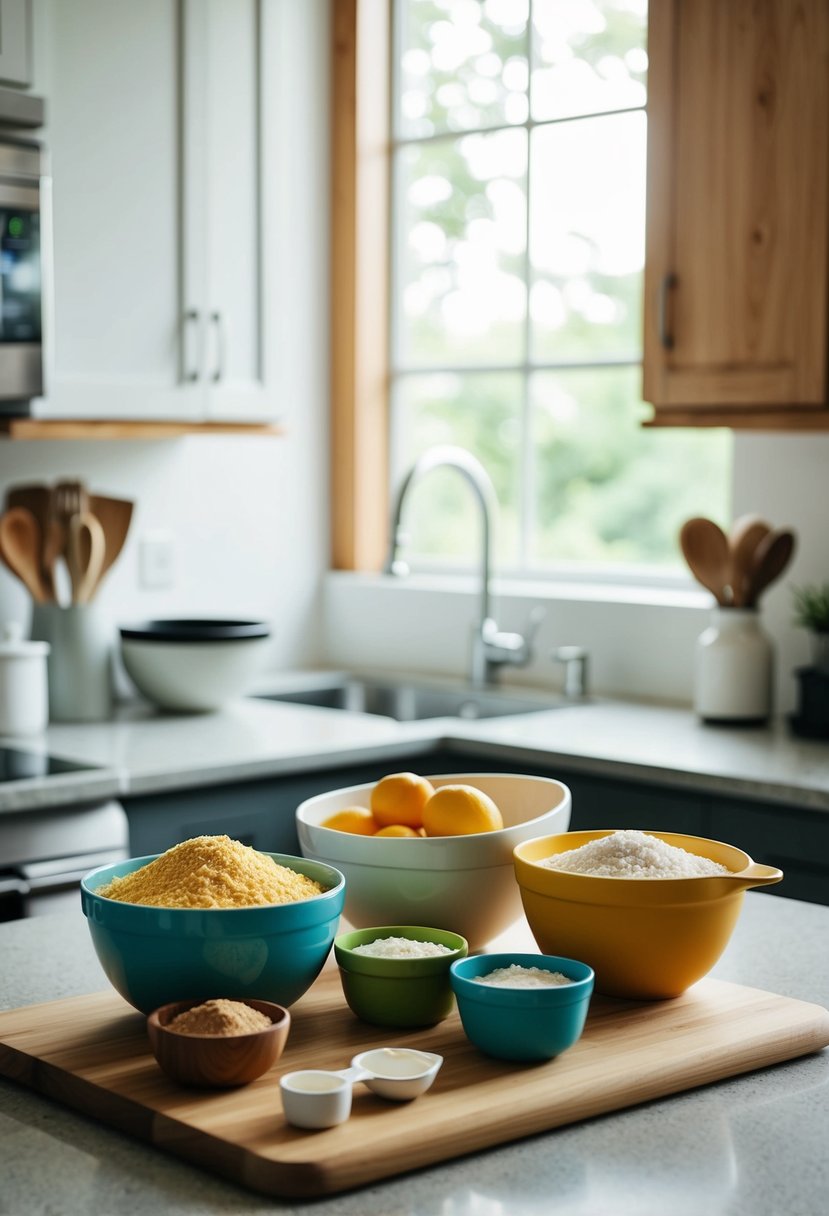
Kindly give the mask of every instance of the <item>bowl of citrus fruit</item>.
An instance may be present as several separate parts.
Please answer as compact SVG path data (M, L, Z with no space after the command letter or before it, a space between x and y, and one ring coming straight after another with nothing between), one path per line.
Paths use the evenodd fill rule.
M392 773L375 783L344 788L310 798L297 807L296 824L302 855L332 864L346 875L345 917L356 929L381 924L427 924L459 934L468 940L470 950L481 949L523 915L520 894L514 875L512 852L516 845L530 839L568 831L572 798L566 785L552 778L507 774L454 774L425 777L411 772Z

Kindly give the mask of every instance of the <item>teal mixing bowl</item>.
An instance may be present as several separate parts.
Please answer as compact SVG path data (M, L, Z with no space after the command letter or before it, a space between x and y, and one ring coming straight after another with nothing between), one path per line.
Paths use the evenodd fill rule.
M468 947L466 939L450 931L418 926L383 926L347 932L336 938L334 948L345 998L353 1013L368 1024L400 1028L413 1028L434 1025L447 1017L454 1008L454 999L449 981L449 968L454 961L466 955ZM379 957L354 953L354 947L391 937L441 944L449 948L450 953L416 958Z
M306 992L320 972L334 940L344 902L345 878L335 867L295 856L267 853L276 862L318 881L325 889L321 895L293 903L225 909L171 909L120 902L99 896L96 889L155 860L155 856L136 858L94 870L81 881L81 902L98 958L113 987L133 1006L145 1013L174 1001L218 998L267 1000L288 1007Z
M505 953L479 955L454 962L450 969L450 982L456 998L463 1028L470 1041L484 1053L496 1058L514 1061L538 1061L551 1059L573 1045L582 1033L594 984L594 973L588 965L578 961L550 955ZM512 964L559 972L573 981L569 984L529 988L511 987L478 983L475 978Z

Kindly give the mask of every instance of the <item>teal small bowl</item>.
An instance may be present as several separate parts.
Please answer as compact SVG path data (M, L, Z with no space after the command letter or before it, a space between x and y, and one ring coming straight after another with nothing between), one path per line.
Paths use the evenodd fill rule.
M468 945L465 938L449 931L421 926L382 926L352 931L338 936L333 945L346 1002L359 1019L373 1025L400 1028L415 1028L433 1025L443 1020L452 1012L455 1003L449 977L450 966L467 955ZM409 959L373 957L354 953L354 948L389 936L436 943L449 947L451 954Z
M91 871L81 882L81 901L96 953L110 984L133 1006L145 1013L175 1001L219 998L264 1000L288 1007L306 992L322 969L337 931L344 901L345 879L341 872L327 864L289 855L265 853L276 862L318 881L325 889L321 895L283 905L263 905L226 909L177 909L125 903L99 896L97 889L154 861L157 855L135 858Z
M524 1062L549 1060L575 1044L582 1034L594 985L594 972L587 964L571 959L549 955L504 953L479 955L454 962L450 969L450 982L456 998L464 1031L472 1043L485 1054L499 1059ZM571 980L570 984L536 988L515 988L478 983L475 978L512 964L560 972Z

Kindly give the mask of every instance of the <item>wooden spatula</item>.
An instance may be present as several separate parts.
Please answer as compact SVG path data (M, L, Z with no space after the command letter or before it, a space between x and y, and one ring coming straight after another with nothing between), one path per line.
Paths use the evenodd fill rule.
M103 529L105 540L105 555L98 581L99 583L117 559L124 545L133 515L134 505L132 501L93 494L90 498L90 509L100 522Z

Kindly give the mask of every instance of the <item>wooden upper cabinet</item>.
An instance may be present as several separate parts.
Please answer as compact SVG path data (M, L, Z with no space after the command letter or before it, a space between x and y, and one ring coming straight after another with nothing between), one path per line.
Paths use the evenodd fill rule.
M770 429L829 428L827 357L829 274L826 243L829 230L829 4L823 0L663 0L650 6L649 55L648 209L645 286L644 398L656 406L655 424L760 426Z

